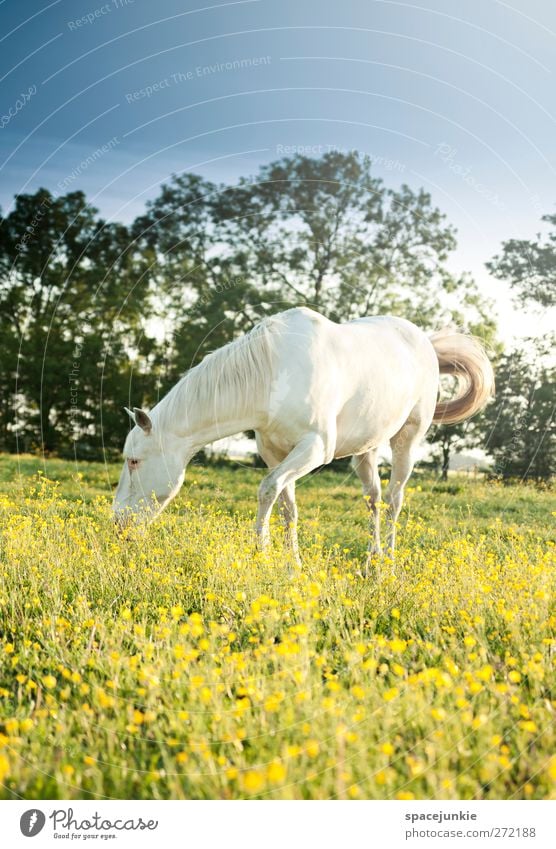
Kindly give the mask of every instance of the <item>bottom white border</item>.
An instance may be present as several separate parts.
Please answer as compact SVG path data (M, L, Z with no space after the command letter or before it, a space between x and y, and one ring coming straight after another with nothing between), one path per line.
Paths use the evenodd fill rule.
M1 845L9 849L16 847L113 846L117 849L140 846L160 846L166 849L248 849L261 847L271 849L352 849L390 849L423 847L439 849L482 846L541 849L556 848L556 801L485 801L481 802L389 801L254 801L250 804L243 801L88 801L9 801L0 803Z

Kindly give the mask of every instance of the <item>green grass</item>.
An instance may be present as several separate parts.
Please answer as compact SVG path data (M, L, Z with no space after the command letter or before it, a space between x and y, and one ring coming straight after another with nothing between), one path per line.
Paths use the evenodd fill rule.
M0 779L3 797L51 798L546 798L554 794L556 771L554 723L554 494L527 486L503 486L456 475L444 485L417 474L411 481L401 519L397 563L384 562L373 579L359 575L366 548L366 511L354 476L325 470L298 485L304 570L292 579L277 520L273 525L273 548L264 556L254 549L252 527L260 469L191 466L181 495L155 525L121 540L115 535L108 508L119 467L7 456L0 457L0 558Z

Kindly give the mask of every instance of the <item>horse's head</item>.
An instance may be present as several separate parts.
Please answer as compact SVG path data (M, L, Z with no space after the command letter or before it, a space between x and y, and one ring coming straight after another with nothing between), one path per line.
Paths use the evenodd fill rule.
M128 435L124 447L124 462L113 504L113 511L116 522L123 527L132 520L139 521L152 520L175 497L184 480L184 463L183 448L178 438L168 433L164 434L158 429L146 412L136 407L132 411L125 408L135 426Z

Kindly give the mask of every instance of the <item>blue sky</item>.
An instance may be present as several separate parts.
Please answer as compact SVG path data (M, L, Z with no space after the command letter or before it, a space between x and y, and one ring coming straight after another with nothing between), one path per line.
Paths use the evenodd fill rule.
M548 316L527 319L511 305L505 286L492 280L483 267L505 238L533 236L540 228L540 215L555 210L556 6L547 0L472 0L464 5L451 0L318 2L311 0L247 0L243 2L115 0L2 1L0 10L0 205L7 212L16 193L35 191L40 185L59 193L59 186L82 188L105 216L130 221L172 172L194 170L216 181L231 181L294 147L356 149L373 156L375 171L389 185L424 186L458 229L459 249L451 264L457 270L471 270L485 290L496 298L506 336L547 328Z

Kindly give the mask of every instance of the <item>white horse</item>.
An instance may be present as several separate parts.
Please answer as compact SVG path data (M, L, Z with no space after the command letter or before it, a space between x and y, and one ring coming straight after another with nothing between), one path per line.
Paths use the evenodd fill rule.
M379 446L389 440L392 451L392 473L386 493L389 553L394 552L396 524L402 504L404 489L413 467L415 450L432 423L458 423L483 408L494 389L494 372L483 348L474 338L447 329L429 336L407 320L388 316L370 317L339 325L308 308L295 308L261 321L250 333L213 352L188 372L149 413L137 408L127 411L135 425L124 443L125 460L113 506L116 520L123 525L130 519L152 519L176 496L183 482L186 466L195 453L211 441L247 430L255 430L259 453L271 470L259 486L257 532L262 548L269 544L269 519L274 503L279 500L286 529L286 542L299 563L295 481L323 464L351 455L370 511L372 535L369 556L382 553L379 520L380 483L377 454ZM464 391L452 400L438 402L439 374L453 375L464 381Z

